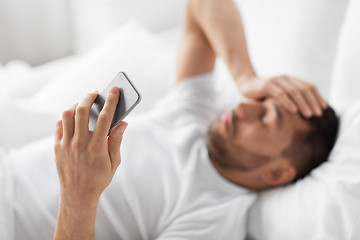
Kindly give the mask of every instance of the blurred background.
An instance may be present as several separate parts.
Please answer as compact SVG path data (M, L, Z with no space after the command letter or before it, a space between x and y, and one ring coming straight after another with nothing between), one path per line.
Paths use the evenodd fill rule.
M93 47L103 38L113 30L131 20L138 20L151 31L159 31L179 24L182 17L186 0L176 0L172 1L158 0L147 1L143 0L0 0L0 62L4 64L13 59L20 59L24 60L32 65L38 65L62 57L86 51Z
M20 127L25 115L11 116L20 112L19 108L33 114L33 109L28 111L29 105L35 106L38 112L58 116L62 111L89 91L102 88L120 71L125 71L142 93L143 100L134 114L141 113L150 109L163 97L173 84L176 70L177 46L179 41L186 0L0 0L0 107L12 112L7 119L3 113L1 126L5 120L10 124L17 120ZM315 84L328 101L340 112L359 98L360 80L360 0L234 0L242 16L250 56L258 75L263 77L284 74L294 76ZM219 59L215 72L222 81L218 81L218 90L224 92L224 105L233 101L238 93L223 62ZM21 129L28 132L27 136L42 136L52 133L53 127L44 127L40 129ZM11 146L21 144L17 138L12 142L4 138L0 138L0 143ZM6 136L13 134L13 130L5 127L1 130ZM27 115L25 119L39 122L37 118ZM24 138L24 142L36 137Z

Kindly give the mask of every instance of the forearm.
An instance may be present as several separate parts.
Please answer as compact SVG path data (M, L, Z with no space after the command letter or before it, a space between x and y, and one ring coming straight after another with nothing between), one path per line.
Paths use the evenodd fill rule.
M91 107L98 96L98 92L93 92L89 94L77 104L72 105L69 109L63 112L62 119L57 122L55 135L54 150L60 183L60 200L58 214L57 225L55 230L54 239L80 239L85 240L94 238L96 212L100 197L102 193L110 183L121 161L120 150L120 146L127 123L122 122L114 127L109 134L110 127L114 116L119 99L120 89L114 86L109 91L103 107L99 115L94 131L89 131L89 117Z
M279 76L264 78L257 77L249 57L243 26L240 14L233 0L189 0L187 12L187 22L191 22L196 36L200 36L197 44L193 43L193 48L187 47L188 51L194 52L193 56L189 54L187 60L194 69L198 68L193 59L201 60L200 62L212 63L211 68L202 67L202 71L212 69L215 61L215 55L220 56L226 63L241 93L246 97L256 99L263 99L269 97L275 98L285 106L289 111L294 113L300 110L303 116L310 117L315 114L321 116L321 107L326 108L327 104L318 91L313 85L293 77L285 76ZM201 51L193 51L193 49L199 49L198 45L203 46L207 53L212 53L212 59L205 55L197 57Z
M191 9L193 16L204 33L210 44L215 51L226 63L233 77L236 81L240 81L256 75L252 65L248 54L244 31L241 18L236 6L232 0L191 0Z
M75 239L90 240L94 239L94 233L95 225L96 213L98 202L96 199L92 200L88 199L90 200L79 202L74 201L67 203L64 201L60 200L57 223L54 238L54 240L64 240Z

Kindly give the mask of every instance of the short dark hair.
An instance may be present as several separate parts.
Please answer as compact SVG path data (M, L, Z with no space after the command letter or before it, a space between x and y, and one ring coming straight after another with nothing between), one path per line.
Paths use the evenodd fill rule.
M323 114L319 117L313 117L309 119L304 119L309 123L310 130L306 131L297 131L294 136L291 145L285 149L283 153L297 169L297 174L294 181L305 177L313 169L317 167L326 160L334 145L337 137L339 125L339 120L333 108L329 107L323 111Z

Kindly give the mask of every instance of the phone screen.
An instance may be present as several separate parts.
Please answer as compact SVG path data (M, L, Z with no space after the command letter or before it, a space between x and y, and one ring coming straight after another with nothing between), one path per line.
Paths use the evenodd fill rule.
M122 121L135 107L140 101L141 97L139 93L124 72L119 72L116 76L100 93L94 102L90 110L89 130L94 131L97 121L99 115L105 103L106 98L111 87L116 86L118 87L120 92L119 99L109 132L111 131L114 126Z

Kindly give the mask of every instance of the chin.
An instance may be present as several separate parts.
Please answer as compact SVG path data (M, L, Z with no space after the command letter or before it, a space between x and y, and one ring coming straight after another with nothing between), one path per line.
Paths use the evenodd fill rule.
M222 123L220 116L219 118L212 122L209 127L207 135L208 134L215 134L223 136L223 129L224 131Z
M218 121L216 121L210 125L206 135L206 142L208 149L209 153L218 157L223 156L225 156L227 152L225 139L221 133L221 127Z

